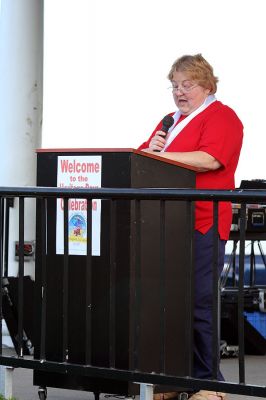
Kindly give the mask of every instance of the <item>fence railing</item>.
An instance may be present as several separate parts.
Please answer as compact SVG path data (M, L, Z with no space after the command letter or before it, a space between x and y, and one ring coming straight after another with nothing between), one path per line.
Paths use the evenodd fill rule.
M2 323L0 327L0 364L9 366L27 368L40 372L49 372L101 379L143 383L174 388L203 389L253 396L266 397L266 387L253 384L246 384L245 361L244 300L244 278L246 223L246 204L266 204L266 190L229 190L159 189L67 189L32 187L0 187L0 275L8 278L6 269L7 235L6 230L9 219L7 203L11 199L18 201L19 215L17 231L19 252L17 284L17 356L7 356L2 348ZM213 299L213 380L204 380L193 378L190 373L176 376L167 365L167 344L165 307L167 294L166 277L167 255L166 244L167 240L168 204L185 204L186 216L182 220L186 227L185 238L187 245L186 250L191 267L184 281L187 285L188 297L193 295L193 262L193 248L192 243L194 201L213 201L214 248ZM222 201L241 204L240 215L239 240L240 245L239 256L238 297L237 313L238 317L238 338L239 354L238 359L239 379L237 383L216 381L220 355L219 282L217 274L218 252L218 204ZM146 307L145 299L152 294L145 292L143 279L153 279L153 275L142 277L143 247L147 245L147 231L143 232L147 214L142 214L156 202L155 211L158 215L157 233L159 249L154 250L159 256L158 278L159 284L158 317L158 362L153 370L148 369L142 355L145 350L141 338L148 323L141 320L142 306ZM83 199L87 200L86 215L86 254L82 259L82 300L84 307L80 312L82 323L76 329L85 332L81 335L83 354L74 351L76 345L73 341L72 317L75 309L71 295L73 286L77 285L75 271L73 271L73 255L69 254L69 199ZM36 199L37 219L36 267L34 289L34 305L33 316L35 328L33 336L34 356L25 355L25 294L24 280L25 204L28 198ZM99 261L101 257L93 256L91 234L93 228L92 203L94 199L100 199L104 204L101 217L101 233L105 228L105 246L108 242L107 258L104 266L108 271L103 275L96 276L95 268L104 268ZM56 261L52 261L51 254L56 256L56 199L63 199L64 221L62 229L63 235L64 251ZM188 328L185 349L188 353L185 370L191 372L193 363L191 347L193 335L192 331L193 319L191 304L184 305L186 313L184 330ZM96 317L93 308L93 297L98 297L94 282L100 282L108 288L104 305L97 303L102 317ZM100 360L95 356L94 345L98 346L94 326L100 327L100 318L104 318L104 312L107 313L104 338L99 337L99 346L104 342L103 351L108 355L100 353ZM127 259L121 252L120 245L124 246L123 237L129 234L129 251L130 265L128 269L130 277L124 278L122 268ZM126 342L123 347L119 341L124 335L120 332L119 317L124 318L128 309L131 315L126 321L128 326ZM53 333L53 323L58 324L60 332L55 344L50 346ZM54 298L56 302L51 304L50 294L54 296L56 289L53 281L54 277L60 278L59 291ZM127 282L127 293L117 286L117 275ZM127 348L127 360L117 361L120 350ZM117 301L126 298L129 302L129 307L125 311ZM59 322L49 317L55 308L60 315ZM0 299L0 309L2 310L5 292L2 288ZM51 265L56 272L50 277ZM125 221L129 222L129 228L125 229ZM123 214L125 208L128 213L124 219ZM75 314L73 321L80 321ZM42 381L37 374L36 382ZM123 294L118 298L118 289ZM122 235L118 233L122 226ZM154 232L150 232L151 239Z

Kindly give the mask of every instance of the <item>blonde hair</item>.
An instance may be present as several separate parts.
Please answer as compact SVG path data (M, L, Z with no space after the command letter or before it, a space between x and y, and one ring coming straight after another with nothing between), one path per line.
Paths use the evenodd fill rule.
M207 62L201 54L197 54L195 55L185 55L177 59L172 66L168 75L168 80L172 81L174 72L177 71L186 73L190 79L196 82L201 86L205 88L210 90L210 94L216 93L217 89L218 78L214 75L212 66Z

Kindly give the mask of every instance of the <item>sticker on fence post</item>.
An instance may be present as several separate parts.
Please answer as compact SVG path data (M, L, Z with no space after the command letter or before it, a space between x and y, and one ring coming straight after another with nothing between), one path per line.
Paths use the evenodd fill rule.
M101 156L66 156L58 156L57 175L57 187L66 188L101 188L102 161ZM68 221L69 255L87 255L87 200L83 199L69 199L68 208L69 206ZM97 199L92 199L92 231L91 235L92 245L92 256L100 256L101 200ZM57 199L56 241L56 254L64 254L64 204L63 199Z

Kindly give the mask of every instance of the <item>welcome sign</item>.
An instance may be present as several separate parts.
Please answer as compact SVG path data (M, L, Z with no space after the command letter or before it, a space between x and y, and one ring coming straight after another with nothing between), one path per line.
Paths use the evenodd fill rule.
M66 188L101 188L102 160L101 156L59 156L57 168L57 187ZM68 226L69 254L74 255L87 255L87 199L73 199L68 200ZM92 256L100 256L100 238L101 208L101 200L95 198L92 202L92 230L91 234L92 248ZM56 254L64 254L64 203L63 199L57 199L56 243Z

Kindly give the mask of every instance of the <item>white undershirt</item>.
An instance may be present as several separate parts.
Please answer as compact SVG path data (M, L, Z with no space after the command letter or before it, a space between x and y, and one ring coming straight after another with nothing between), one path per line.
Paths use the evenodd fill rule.
M179 119L182 114L179 110L173 115L174 121L173 126L174 127L169 129L166 141L166 143L162 151L163 152L166 150L171 143L186 125L196 116L204 110L211 104L216 101L216 99L214 95L209 95L202 104L201 106L200 106L190 114L183 120L180 123L175 126Z

